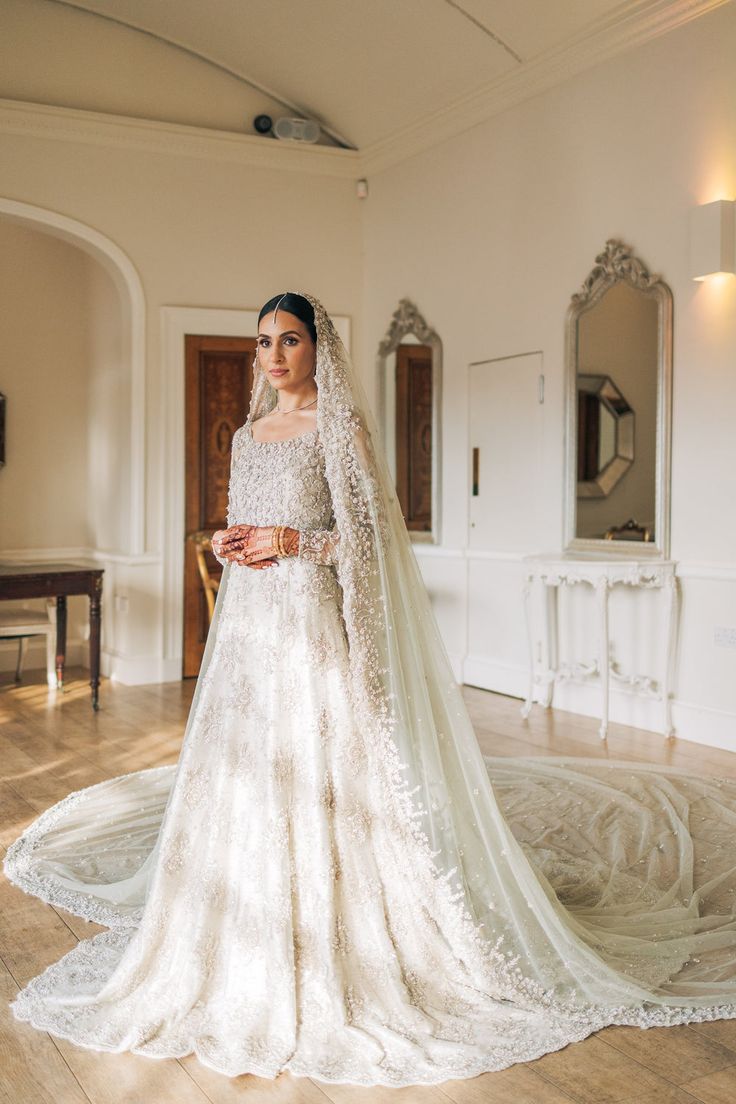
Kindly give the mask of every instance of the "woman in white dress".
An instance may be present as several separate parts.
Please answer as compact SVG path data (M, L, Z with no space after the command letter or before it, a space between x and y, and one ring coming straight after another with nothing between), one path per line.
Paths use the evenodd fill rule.
M363 392L329 316L313 296L285 293L262 308L250 414L233 439L228 525L212 542L225 569L178 765L130 774L73 794L38 818L8 850L7 875L27 892L107 926L30 982L12 1004L16 1017L89 1048L173 1058L191 1053L225 1075L291 1073L323 1080L399 1086L475 1076L561 1047L608 1024L657 1025L736 1016L736 864L732 845L736 787L722 780L695 780L678 772L588 760L483 759L437 629Z

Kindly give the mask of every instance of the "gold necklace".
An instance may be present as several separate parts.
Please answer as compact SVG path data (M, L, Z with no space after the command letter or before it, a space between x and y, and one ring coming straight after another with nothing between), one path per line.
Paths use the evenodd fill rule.
M317 402L318 396L309 403L299 407L293 408L286 410L282 410L277 407L270 413L274 413L283 414L293 412L297 410L305 409Z

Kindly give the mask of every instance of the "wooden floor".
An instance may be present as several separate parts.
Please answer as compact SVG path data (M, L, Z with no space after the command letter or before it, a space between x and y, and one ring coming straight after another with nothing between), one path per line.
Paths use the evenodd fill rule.
M227 1104L239 1100L315 1104L399 1101L403 1104L577 1104L724 1104L736 1101L736 1020L664 1029L610 1028L537 1061L466 1081L447 1082L437 1087L394 1090L333 1086L283 1075L274 1081L245 1076L232 1080L210 1071L193 1059L158 1061L131 1055L108 1055L81 1049L15 1021L6 1004L20 987L82 939L101 930L22 893L2 878L0 895L0 1100L19 1104L208 1104ZM103 681L100 713L93 713L81 671L71 671L64 695L49 696L44 682L30 674L22 687L0 685L0 841L5 848L38 813L71 791L130 770L176 762L194 683L128 688ZM594 755L692 767L694 772L736 776L736 755L679 741L666 744L659 736L612 724L607 748L598 741L596 721L536 707L528 723L521 722L518 701L466 687L465 694L484 753L499 755Z

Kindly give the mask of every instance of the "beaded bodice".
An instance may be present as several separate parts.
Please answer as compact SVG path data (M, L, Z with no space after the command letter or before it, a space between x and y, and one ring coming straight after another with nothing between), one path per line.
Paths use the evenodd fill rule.
M252 435L250 422L246 422L234 435L233 441L227 524L284 525L300 530L321 530L330 528L334 522L330 490L325 474L324 452L316 429L282 441L256 441Z

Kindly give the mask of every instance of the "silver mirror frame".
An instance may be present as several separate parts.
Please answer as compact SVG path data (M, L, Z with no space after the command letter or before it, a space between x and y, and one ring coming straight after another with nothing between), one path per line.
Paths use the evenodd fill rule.
M643 262L621 241L609 238L579 292L572 296L566 319L565 351L566 373L564 535L566 549L572 552L605 553L639 558L643 557L668 558L670 553L670 515L673 313L672 292L659 276L650 274ZM651 543L576 537L577 503L577 389L578 323L581 316L596 304L610 287L621 281L655 299L658 305L656 450L655 463L655 541Z
M416 305L409 298L402 298L392 317L391 322L378 348L376 366L379 388L379 426L385 442L387 397L386 392L386 362L388 357L397 350L404 337L411 335L421 343L430 346L432 353L432 489L431 496L432 526L430 531L425 532L409 531L413 542L439 544L441 540L441 477L442 465L441 461L442 343L438 335L428 324Z

